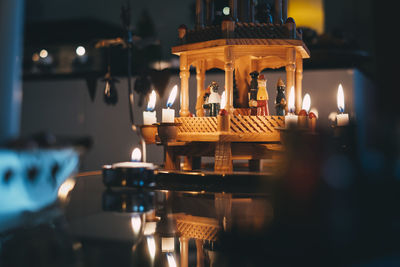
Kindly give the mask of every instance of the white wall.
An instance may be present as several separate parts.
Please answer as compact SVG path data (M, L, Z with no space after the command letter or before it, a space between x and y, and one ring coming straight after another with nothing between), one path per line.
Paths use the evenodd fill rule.
M30 81L24 82L23 89L23 100L21 134L27 135L41 131L47 131L56 134L80 136L89 135L93 137L94 147L82 158L81 170L93 170L100 169L103 164L129 160L131 149L139 145L137 134L131 131L129 119L126 79L119 79L121 83L117 84L119 100L116 106L108 106L103 101L104 83L99 80L94 103L90 99L85 80L64 80ZM346 69L338 70L319 70L305 71L303 81L303 94L310 93L313 107L317 108L320 116L319 121L320 125L328 125L327 118L330 112L337 111L336 100L337 86L341 82L345 90L346 110L354 118L353 103L353 91L355 70ZM279 77L285 78L285 72L264 72L267 79L267 86L270 99L269 104L271 113L276 114L273 105L276 94L276 84ZM148 161L159 163L163 161L163 147L149 144L147 152ZM194 113L196 97L196 79L194 74L190 76L190 110ZM221 93L224 82L224 77L222 73L211 73L206 76L206 85L212 81L217 81L221 86ZM158 120L161 120L161 110L164 106L170 92L168 90L163 99L158 99L156 108ZM135 107L136 124L141 124L143 108ZM171 77L168 87L170 91L174 84L180 84L178 74ZM179 97L174 106L177 116L179 109Z

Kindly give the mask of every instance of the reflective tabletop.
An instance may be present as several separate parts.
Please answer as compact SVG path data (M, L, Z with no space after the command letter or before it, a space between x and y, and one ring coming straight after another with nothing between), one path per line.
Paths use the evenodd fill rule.
M374 195L366 198L367 203L361 203L343 191L334 190L324 185L316 185L311 191L304 187L294 188L276 177L260 176L255 180L250 177L248 186L242 181L238 184L233 183L227 190L206 183L201 187L198 179L192 187L187 182L183 187L175 180L172 186L160 185L149 188L108 188L103 184L101 172L79 174L74 185L60 187L58 202L38 212L21 214L12 226L0 233L0 266L215 266L374 266L383 263L398 264L398 247L391 243L376 245L381 240L378 233L385 235L388 229L373 229L380 226L372 217L372 212L365 210L373 201ZM183 179L173 174L172 179ZM225 183L229 183L229 177L224 177ZM363 221L369 218L370 222Z

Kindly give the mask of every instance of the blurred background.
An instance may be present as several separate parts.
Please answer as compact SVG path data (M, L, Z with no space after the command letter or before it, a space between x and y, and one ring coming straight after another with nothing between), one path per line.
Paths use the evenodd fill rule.
M126 32L121 21L121 7L127 4L127 0L105 1L60 1L38 0L25 2L24 11L22 107L19 122L20 135L25 136L40 132L69 135L87 135L93 138L93 149L81 160L81 170L94 170L107 163L129 159L129 153L139 142L137 135L131 129L129 119L127 79L127 50L120 45L96 49L96 43L101 39L124 38ZM336 111L336 92L339 82L343 84L347 111L362 127L363 137L370 145L380 138L381 134L394 145L382 145L384 150L398 149L399 126L396 114L390 111L395 104L394 71L391 49L385 48L392 33L387 33L395 17L390 15L390 7L384 4L372 1L346 0L289 0L288 15L295 18L297 26L303 30L303 38L311 53L311 58L304 61L303 93L310 93L312 105L319 113L319 126L329 126L329 114ZM173 84L179 84L179 59L171 53L171 46L178 44L177 28L183 23L190 29L194 28L195 14L195 1L150 1L130 1L130 22L133 35L133 54L131 63L135 96L134 118L136 124L142 124L142 112L146 107L146 96L152 89L156 89L158 96L156 107L159 118ZM285 77L284 70L265 71L271 107L275 98L277 78ZM115 81L113 85L117 96L108 104L103 99L108 72ZM148 160L158 163L162 162L161 146L149 145ZM223 72L211 69L206 76L206 84L216 81L223 85ZM190 78L190 110L194 112L196 78L194 69ZM256 4L256 19L263 21L263 11L267 5L273 6L273 1L259 0ZM228 1L220 0L215 2L216 20L225 17L224 8L229 5ZM178 112L180 106L177 100L174 106Z

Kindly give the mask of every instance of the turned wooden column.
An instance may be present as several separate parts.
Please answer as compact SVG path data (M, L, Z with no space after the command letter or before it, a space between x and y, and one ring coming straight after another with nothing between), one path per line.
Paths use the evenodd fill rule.
M289 98L289 94L291 90L291 88L295 86L295 72L296 66L295 61L296 63L296 52L295 48L289 48L287 51L287 60L288 64L286 66L286 97L287 101ZM286 112L288 111L288 107L286 105Z
M249 13L249 22L253 22L254 24L255 20L255 5L254 0L250 0Z
M239 0L229 0L230 14L230 16L234 19L232 20L237 21L237 1Z
M180 100L180 115L181 117L185 117L189 116L190 112L189 111L189 79L190 75L189 66L187 60L187 54L183 53L180 57L180 77L181 81Z
M195 240L197 252L197 267L203 267L204 265L204 260L203 245L203 241L199 239L197 239Z
M199 117L203 117L204 115L204 110L201 104L202 104L202 99L200 99L204 96L204 92L205 72L205 64L204 60L202 60L197 63L196 68L197 91L197 95L196 112L196 116Z
M234 62L232 50L232 47L226 47L224 51L225 67L224 65L225 73L225 84L226 98L226 102L225 109L230 113L228 114L233 114L233 78Z
M282 24L282 0L275 0L274 5L275 10L274 15L274 23L277 24Z
M208 25L212 25L214 20L214 0L206 0L206 24Z
M200 28L204 26L204 0L196 0L196 28Z
M297 113L301 110L302 104L302 89L303 69L303 61L301 57L299 56L298 55L296 62L296 71L295 90L295 101L296 113Z
M186 237L181 237L179 238L180 244L180 267L188 267L188 257L189 243L188 245L189 239Z
M288 4L288 0L283 0L282 3L282 17L283 23L285 23L287 19L287 12Z

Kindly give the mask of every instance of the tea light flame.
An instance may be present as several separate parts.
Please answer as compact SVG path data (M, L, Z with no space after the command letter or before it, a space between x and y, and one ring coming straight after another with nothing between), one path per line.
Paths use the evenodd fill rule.
M292 86L289 93L288 104L288 109L289 113L294 113L295 107L295 100L294 87Z
M140 149L139 148L135 148L135 150L134 148L131 154L131 161L135 162L139 162L141 160L142 154Z
M153 89L150 95L146 110L149 111L153 111L155 107L156 101L156 93Z
M340 112L343 113L344 111L345 104L344 103L344 95L343 88L341 84L340 83L338 87L337 98L337 105Z
M172 90L169 96L167 103L167 107L170 108L173 104L176 98L178 88L177 85L175 85Z
M224 90L221 96L221 104L220 108L223 109L225 108L226 104L226 93Z
M302 105L302 109L305 110L308 114L311 105L311 101L310 96L307 92L307 95L306 93L303 99Z

